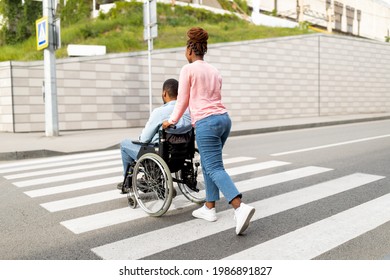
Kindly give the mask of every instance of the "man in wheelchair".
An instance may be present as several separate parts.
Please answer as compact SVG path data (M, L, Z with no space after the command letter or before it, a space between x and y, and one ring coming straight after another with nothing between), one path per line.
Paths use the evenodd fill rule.
M132 173L132 168L139 155L142 146L146 143L157 146L159 142L159 130L163 121L169 118L174 108L178 93L178 81L175 79L169 79L164 82L162 90L162 98L164 104L160 107L153 110L139 138L139 141L133 141L130 139L123 140L120 145L122 161L123 165L124 177ZM187 110L176 125L174 129L172 128L165 130L169 133L180 134L185 134L192 130L191 119L187 108ZM117 188L123 191L123 181L117 185Z

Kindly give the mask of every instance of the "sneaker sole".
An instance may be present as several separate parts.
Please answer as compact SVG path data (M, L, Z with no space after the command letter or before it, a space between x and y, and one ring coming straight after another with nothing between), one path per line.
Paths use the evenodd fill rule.
M192 216L196 218L205 220L210 222L214 222L218 219L216 217L212 219L210 219L204 216L200 216L199 214L199 216L192 214Z
M251 219L253 216L255 212L255 208L253 208L249 213L244 223L239 232L236 232L237 235L239 235L243 233L248 227Z

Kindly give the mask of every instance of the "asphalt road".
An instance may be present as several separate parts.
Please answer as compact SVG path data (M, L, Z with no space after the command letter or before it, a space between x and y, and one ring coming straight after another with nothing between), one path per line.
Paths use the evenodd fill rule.
M125 197L118 196L115 186L121 175L120 155L118 150L89 154L18 161L15 166L5 163L0 165L0 215L1 223L0 244L1 260L46 259L66 260L89 259L222 259L226 258L271 259L390 259L390 167L390 120L253 135L230 137L224 150L225 158L229 162L226 166L238 188L243 190L244 201L255 206L257 210L254 219L244 236L235 236L233 215L224 198L217 205L218 221L211 224L191 218L191 212L198 207L193 205L171 211L159 218L143 216L140 209L129 209Z

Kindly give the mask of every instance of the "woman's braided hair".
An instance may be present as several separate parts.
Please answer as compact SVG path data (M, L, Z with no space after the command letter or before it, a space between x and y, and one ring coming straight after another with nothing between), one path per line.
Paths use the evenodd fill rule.
M208 32L205 30L199 27L192 27L187 33L188 40L187 41L187 47L192 49L196 55L202 56L207 53L207 48Z

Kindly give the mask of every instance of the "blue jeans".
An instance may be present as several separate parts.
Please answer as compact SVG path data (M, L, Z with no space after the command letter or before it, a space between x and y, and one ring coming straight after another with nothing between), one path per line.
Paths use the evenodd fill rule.
M219 191L221 191L229 203L237 196L242 197L230 177L225 170L223 165L222 152L223 147L229 135L231 127L231 120L228 114L226 113L221 115L212 115L196 122L196 140L200 155L206 191L206 202L213 202L220 199Z
M128 165L133 163L136 159L141 147L139 144L135 144L129 139L125 139L120 143L121 154L124 172L123 170L124 177L126 174L125 175L126 171Z

